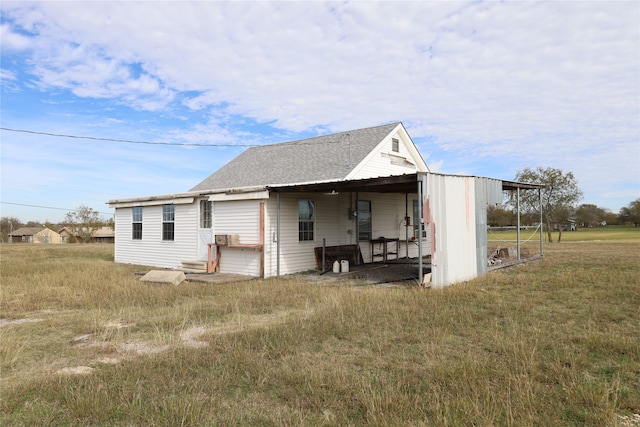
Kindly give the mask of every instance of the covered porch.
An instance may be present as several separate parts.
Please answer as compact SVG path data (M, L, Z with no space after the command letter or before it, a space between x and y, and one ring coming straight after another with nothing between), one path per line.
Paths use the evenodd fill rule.
M291 204L284 210L283 202L296 197L316 197L325 209L338 209L333 223L318 228L313 253L317 271L333 273L333 261L349 260L349 267L356 275L375 268L382 270L392 264L401 265L402 276L410 272L420 285L440 287L487 273L487 249L486 204L502 202L502 191L540 190L539 185L497 180L486 178L435 174L427 172L358 180L322 182L306 184L267 186L271 195L275 197L275 226L273 239L275 256L275 277L283 274L282 266L288 258L287 245L283 243L283 217L287 211L290 215ZM366 230L369 234L363 233L363 221L358 219L362 200L371 202L371 216L375 225ZM348 242L335 237L345 233L349 235ZM368 268L359 268L363 264Z

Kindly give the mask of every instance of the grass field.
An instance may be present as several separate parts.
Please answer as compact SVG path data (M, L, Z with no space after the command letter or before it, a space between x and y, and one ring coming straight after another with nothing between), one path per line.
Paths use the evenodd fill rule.
M562 242L583 242L602 241L625 240L636 240L640 239L640 227L626 226L605 226L607 227L585 228L580 228L575 231L563 231L562 236ZM491 241L505 240L512 241L516 241L516 231L490 231L487 238ZM521 241L529 239L534 243L538 244L540 238L539 230L528 229L530 230L521 230ZM557 242L559 232L555 231L552 234L553 241ZM545 231L543 238L546 244L547 235Z
M185 282L178 287L143 284L135 273L145 268L113 263L112 245L1 245L0 343L1 392L0 423L4 426L45 425L49 426L306 425L403 425L623 426L638 425L640 409L640 234L631 228L580 241L569 241L572 235L586 236L592 230L563 233L563 243L546 245L543 260L492 272L483 278L438 290L364 285L359 282L313 282L303 277L259 280L220 285Z

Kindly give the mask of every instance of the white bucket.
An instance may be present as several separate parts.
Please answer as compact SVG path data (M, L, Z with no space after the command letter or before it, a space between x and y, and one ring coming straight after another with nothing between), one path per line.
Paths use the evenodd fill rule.
M349 261L347 260L342 260L341 263L341 272L345 273L349 272Z
M339 273L340 271L340 265L339 261L335 260L333 264L333 273Z

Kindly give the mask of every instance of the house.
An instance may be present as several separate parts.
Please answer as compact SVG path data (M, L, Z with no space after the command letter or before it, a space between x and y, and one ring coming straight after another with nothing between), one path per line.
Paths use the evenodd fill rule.
M503 189L528 188L526 184L476 177L432 174L401 122L278 144L250 148L188 191L183 193L110 200L109 205L115 209L115 262L179 269L195 261L208 264L210 270L262 277L271 277L326 267L327 257L342 258L354 263L387 262L403 258L415 260L422 279L423 261L430 263L432 286L442 286L473 278L487 271L486 207L488 203L501 203Z
M115 232L113 228L108 226L104 226L94 231L91 237L91 243L115 243Z
M112 227L104 226L91 231L89 243L114 243L115 233ZM62 237L62 243L83 243L83 238L80 232L74 227L67 226L62 228L59 232Z
M58 244L62 242L60 234L46 227L22 227L8 234L9 242L12 243L47 243Z

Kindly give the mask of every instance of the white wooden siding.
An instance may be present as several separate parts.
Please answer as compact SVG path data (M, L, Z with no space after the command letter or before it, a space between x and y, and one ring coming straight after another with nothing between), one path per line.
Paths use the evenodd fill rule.
M243 201L215 201L213 208L213 227L215 235L228 234L239 234L239 244L256 245L260 243L260 203L265 200L245 200ZM259 276L262 252L258 250L247 248L233 248L221 247L220 273L229 273Z
M132 240L132 208L117 208L115 216L116 227L115 232L115 253L114 258L116 262L158 267L167 268L180 268L183 260L194 260L197 256L198 203L175 205L174 241L162 241L162 205L143 207L142 240Z
M283 193L280 198L280 274L289 274L307 270L316 269L314 247L321 246L323 237L327 239L327 245L338 244L333 242L340 241L337 230L331 230L329 235L328 230L324 230L327 224L337 220L339 201L340 196L327 196L320 193ZM265 277L277 275L277 196L273 193L268 202L268 213L269 221L266 228L269 243L265 249ZM314 241L298 241L298 200L311 200L315 202L315 218ZM326 211L327 204L336 206L330 214Z
M403 136L397 131L385 138L378 147L369 154L362 163L355 168L353 172L349 175L348 179L362 179L387 176L407 174L426 170L423 160L415 150L415 147L412 142L407 140L408 136ZM398 139L399 143L399 152L392 151L392 138ZM410 164L402 164L405 158Z
M359 200L370 200L372 212L372 238L376 239L381 237L397 239L401 241L398 250L400 259L406 257L407 247L408 245L410 259L418 257L418 249L417 242L410 242L409 245L406 244L406 229L404 223L405 212L414 222L413 213L413 201L417 199L417 194L408 194L408 205L405 210L406 202L405 195L400 194L358 193ZM360 242L360 248L365 262L371 262L371 244L368 242ZM428 255L430 252L430 245L429 234L427 234L427 238L423 239L423 255ZM409 240L413 235L413 225L410 225L408 230Z
M355 219L349 219L348 212L350 207L355 207L355 193L341 193L337 195L328 195L321 193L282 193L280 199L280 275L289 274L297 272L317 269L314 248L321 247L325 238L326 246L356 244L356 228ZM405 227L403 221L405 214L405 196L399 194L359 193L359 200L370 200L372 205L372 234L374 238L381 237L405 239ZM265 277L275 276L277 272L277 245L276 241L277 225L277 209L276 194L272 194L267 204L266 215L265 268ZM311 200L315 202L316 220L314 238L313 242L298 242L298 200ZM371 262L371 244L367 242L359 242L364 262ZM414 259L418 254L418 245L410 242L408 255ZM409 216L413 216L413 200L417 200L417 195L409 195ZM423 255L429 254L430 242L425 240L423 246ZM401 243L399 257L406 256L406 243ZM410 228L409 236L413 236L413 228Z

